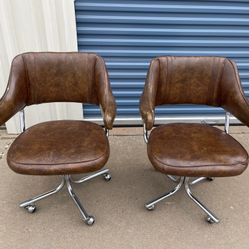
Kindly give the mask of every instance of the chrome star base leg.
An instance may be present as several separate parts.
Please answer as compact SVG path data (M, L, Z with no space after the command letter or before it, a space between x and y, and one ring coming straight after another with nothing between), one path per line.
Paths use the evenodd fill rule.
M185 190L187 194L193 202L194 201L207 215L207 221L210 223L219 223L219 219L206 207L192 194L189 184L189 179L187 176L185 179Z
M109 171L109 169L102 169L104 170L97 171L94 173L90 175L84 177L77 180L73 179L71 175L70 178L71 182L79 184L90 180L94 178L102 175L104 179L104 180L109 181L111 180L111 175Z
M193 185L194 185L201 182L206 181L213 181L214 179L214 177L200 177L193 180L193 181L188 184ZM171 181L179 183L177 182L179 182L181 177L179 177L171 175L166 175Z
M82 217L84 221L87 225L93 225L95 221L95 218L93 216L89 215L88 214L82 205L79 199L72 189L70 177L69 175L66 175L65 178L67 189L70 196L76 205L79 210Z
M194 185L201 182L206 181L213 181L214 179L214 177L202 177L198 178L190 182L189 185Z
M154 210L155 206L155 204L156 204L161 201L173 195L180 190L180 189L184 182L184 178L181 178L179 183L178 184L174 189L167 193L149 202L145 204L146 209L150 211L150 210Z
M193 195L190 188L190 185L194 185L189 181L189 177L180 177L179 181L177 185L174 189L167 193L145 204L145 208L148 210L154 210L156 204L165 199L173 195L180 190L184 183L186 194L187 192L188 197L198 205L207 215L207 221L212 224L213 223L218 223L219 221L219 219ZM199 182L203 180L205 180L204 179L197 181Z
M57 193L58 192L64 187L65 183L65 179L63 178L59 186L54 189L44 193L32 198L21 203L20 204L19 206L24 208L28 210L27 211L31 213L35 212L36 208L35 204L34 203L45 198Z
M76 194L74 192L72 187L72 183L82 183L92 179L98 176L102 175L105 181L109 181L111 180L111 176L109 172L109 169L104 169L99 171L98 171L93 174L84 177L78 180L73 180L71 175L67 175L63 176L62 180L58 187L49 191L32 198L21 203L20 204L19 206L26 209L29 213L33 213L37 210L36 209L35 203L45 198L57 193L66 185L69 194L79 210L82 217L84 221L87 225L93 225L95 221L95 218L87 213Z
M171 181L175 182L179 182L180 178L180 177L175 176L171 175L166 175Z

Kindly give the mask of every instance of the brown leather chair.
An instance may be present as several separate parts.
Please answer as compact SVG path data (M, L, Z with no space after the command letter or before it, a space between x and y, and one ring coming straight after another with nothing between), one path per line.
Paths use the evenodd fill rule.
M79 210L82 217L86 224L91 225L94 223L94 217L87 214L72 188L72 183L81 183L103 174L105 180L110 180L111 176L108 169L100 170L108 160L109 154L108 130L112 128L116 110L115 100L112 94L109 82L108 75L103 59L98 55L91 53L79 53L75 52L65 53L46 53L26 53L16 56L12 63L8 85L5 93L0 102L0 124L3 124L17 112L21 110L22 124L23 132L17 137L10 147L7 156L7 161L10 168L17 173L29 175L62 175L62 181L57 188L28 200L21 203L19 207L23 207L32 214L35 210L35 202L56 193L66 185L69 193ZM99 104L102 109L105 129L94 123L86 121L75 121L71 120L55 121L46 122L35 125L25 130L24 119L24 107L30 105L51 102L62 102L77 102L84 103ZM77 180L72 178L71 174L88 173L93 171L95 173Z
M219 129L206 124L173 123L159 126L153 129L148 137L149 131L153 128L154 122L154 110L156 106L167 104L200 104L219 107L223 107L228 113L231 113L247 126L249 125L249 103L245 96L241 86L239 75L235 63L229 59L217 57L169 57L156 58L152 60L148 71L147 78L140 104L140 109L144 125L144 138L147 143L147 150L149 159L156 170L166 175L172 180L178 183L176 187L171 191L148 203L144 206L149 210L153 210L156 204L161 201L174 194L184 185L188 195L208 216L207 220L211 223L218 223L219 219L198 200L191 192L190 186L196 183L206 179L212 180L212 177L224 177L240 175L247 167L248 163L248 154L241 144L228 134L229 118L227 114L226 119L225 132ZM189 177L200 177L190 181Z

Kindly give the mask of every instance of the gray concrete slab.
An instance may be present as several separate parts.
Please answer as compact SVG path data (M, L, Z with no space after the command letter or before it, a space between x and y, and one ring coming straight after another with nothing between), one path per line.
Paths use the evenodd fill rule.
M193 188L196 195L221 218L220 224L210 225L204 221L205 216L200 209L187 198L183 191L164 202L159 204L153 212L146 211L143 206L145 202L170 189L175 185L161 174L154 171L151 166L146 154L146 146L141 135L141 128L130 129L119 128L114 130L110 137L111 155L107 165L111 170L113 178L111 182L107 183L100 178L84 184L75 186L76 191L86 209L96 217L96 224L91 227L85 226L81 220L78 211L65 191L37 203L38 211L32 215L27 213L22 209L18 207L18 203L37 194L50 189L60 181L57 176L47 177L18 175L9 169L6 162L6 147L13 138L1 132L0 137L0 151L4 153L4 157L0 160L1 174L0 197L0 248L7 249L11 248L26 249L32 248L39 249L65 248L122 249L167 249L176 248L193 249L197 248L228 249L248 249L249 239L248 233L249 229L249 170L237 177L225 178L217 178L212 182L201 183ZM242 127L232 127L231 134L249 150L249 129Z

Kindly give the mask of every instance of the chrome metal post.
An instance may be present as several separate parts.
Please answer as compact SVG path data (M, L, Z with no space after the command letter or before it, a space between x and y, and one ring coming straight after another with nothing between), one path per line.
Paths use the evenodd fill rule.
M145 208L149 210L153 210L155 208L155 204L156 204L161 201L173 195L180 189L184 182L185 177L181 177L179 182L177 186L174 189L167 193L149 202L145 204Z
M76 205L79 210L81 215L83 218L84 222L88 225L93 225L94 221L95 223L95 218L92 216L88 215L88 214L82 205L79 199L75 193L74 192L72 188L70 180L70 176L68 175L66 175L65 178L67 189L70 196Z
M65 184L65 182L64 178L63 178L59 186L54 189L44 193L32 198L21 203L20 204L19 206L25 208L30 212L34 212L36 208L34 204L36 202L40 200L50 196L57 193L58 192L62 189Z
M26 131L25 130L25 114L24 109L20 111L19 114L20 128L20 132Z
M189 177L186 177L185 180L185 190L187 194L190 198L193 201L208 215L207 220L208 222L213 223L218 223L219 221L219 219L206 207L193 195L190 189L189 184Z
M229 131L230 119L230 114L231 113L227 112L225 114L225 121L224 130L228 135Z
M146 144L148 144L148 137L149 139L147 128L146 130L146 126L147 125L143 124L143 137Z
M105 128L104 129L105 133L108 138L109 136L109 129Z

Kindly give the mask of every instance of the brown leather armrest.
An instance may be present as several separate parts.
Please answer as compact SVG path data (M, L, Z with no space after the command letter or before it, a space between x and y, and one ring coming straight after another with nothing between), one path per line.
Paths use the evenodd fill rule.
M114 97L109 96L109 100L100 106L102 111L103 121L104 119L104 124L107 129L112 129L114 120L116 115L116 106Z
M140 111L143 121L145 125L146 130L151 130L153 128L154 122L154 106L151 105L148 100L145 93L142 94L140 101Z
M145 85L143 93L140 100L140 112L144 123L147 131L153 128L154 122L154 114L156 95L159 76L159 61L158 59L154 59L151 63L149 68Z
M102 111L103 118L104 120L104 124L107 129L112 129L114 120L116 115L116 105L114 96L113 96L109 81L108 73L107 72L104 61L101 57L97 57L97 59L95 67L95 71L96 87L98 94L98 98Z
M5 92L3 96L0 101L0 125L2 125L18 112L24 108L26 104L27 91L26 86L26 78L23 61L21 54L20 56L15 57L12 63L10 73L8 84Z
M249 102L245 95L243 90L241 84L238 71L235 63L230 60L227 59L224 66L224 70L222 79L221 83L222 91L222 97L221 95L222 103L222 107L233 115L246 125L249 126Z

